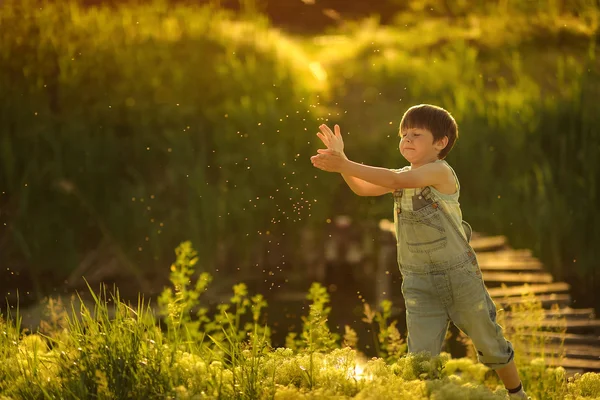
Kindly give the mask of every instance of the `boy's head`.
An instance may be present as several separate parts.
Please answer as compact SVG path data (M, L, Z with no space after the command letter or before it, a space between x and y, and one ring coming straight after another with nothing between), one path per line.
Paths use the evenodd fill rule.
M423 129L429 131L433 136L433 143L443 141L447 136L447 144L438 152L438 159L444 159L452 148L458 136L458 128L456 122L449 112L442 108L437 106L426 104L422 104L411 107L407 110L402 119L400 124L399 135L402 136L404 132L413 129Z

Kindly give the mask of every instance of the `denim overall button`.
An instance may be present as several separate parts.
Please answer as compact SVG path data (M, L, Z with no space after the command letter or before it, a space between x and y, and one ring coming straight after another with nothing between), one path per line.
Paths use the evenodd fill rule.
M432 206L434 208L438 208L438 203L433 203Z

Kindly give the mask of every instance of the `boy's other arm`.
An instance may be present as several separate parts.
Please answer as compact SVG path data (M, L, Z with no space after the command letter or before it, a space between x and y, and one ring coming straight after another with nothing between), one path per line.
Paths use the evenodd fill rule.
M374 184L353 176L341 173L342 177L347 184L354 193L360 196L380 196L389 193L393 192L393 189Z
M398 172L388 169L364 165L348 160L346 160L342 165L340 172L363 180L372 184L390 188L390 191L406 188L421 188L427 186L439 186L447 183L452 179L451 172L443 163L433 163L424 165L416 169Z
M418 188L428 186L440 186L452 182L453 177L451 170L442 163L432 163L424 165L418 168L400 172L396 172L389 169L364 165L351 161L344 157L340 154L329 150L318 150L318 155L311 157L311 160L314 166L320 169L331 172L337 172L357 178L375 185L393 190L405 188Z
M343 158L348 161L348 159L344 152L344 142L342 138L340 126L336 124L333 132L327 125L324 124L320 125L320 132L316 134L327 147L327 149L338 153ZM342 174L343 179L354 193L360 196L377 196L392 192L392 189L375 185L360 179L346 174Z
M346 174L341 173L344 180L351 190L356 194L360 196L380 196L388 193L392 193L394 190L390 188L385 187L371 183L359 178ZM341 153L342 158L349 160L345 154Z

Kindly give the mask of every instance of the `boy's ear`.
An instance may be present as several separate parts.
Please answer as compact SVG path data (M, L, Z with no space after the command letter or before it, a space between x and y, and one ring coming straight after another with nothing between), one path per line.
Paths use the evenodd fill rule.
M441 150L443 150L448 144L449 140L448 136L444 136L444 137L438 140L436 144L441 146L440 149Z

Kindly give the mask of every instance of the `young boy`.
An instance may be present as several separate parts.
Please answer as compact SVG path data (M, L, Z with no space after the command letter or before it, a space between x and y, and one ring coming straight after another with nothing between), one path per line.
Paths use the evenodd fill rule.
M353 192L361 196L377 196L393 192L394 202L394 218L397 241L398 264L403 277L402 292L405 298L409 352L427 351L434 355L439 355L450 320L471 338L477 350L479 361L496 371L509 393L510 398L528 398L524 391L513 359L514 353L512 346L504 337L501 328L496 322L496 308L485 287L473 248L468 244L472 229L463 221L459 201L460 184L454 171L444 159L452 148L458 136L457 124L450 113L439 107L425 104L411 107L404 115L400 124L400 153L411 165L398 170L393 170L369 166L351 161L344 154L344 146L339 127L335 125L335 134L324 124L317 135L328 148L317 150L318 155L311 157L312 164L321 170L340 173Z

